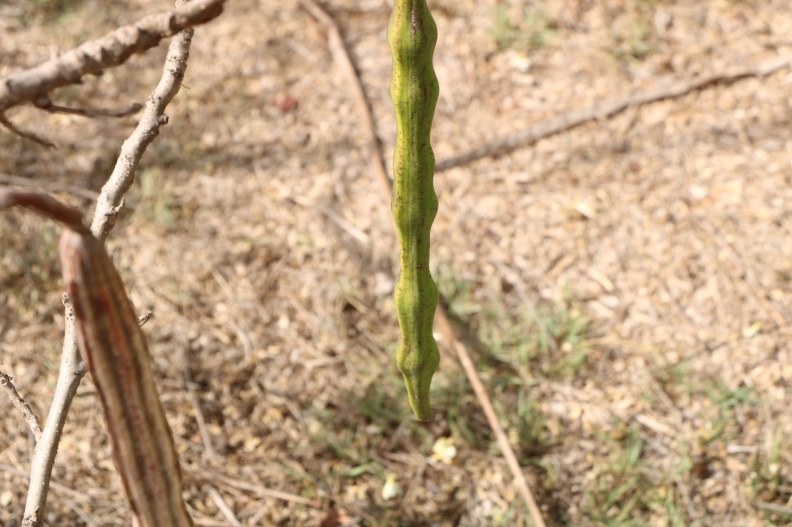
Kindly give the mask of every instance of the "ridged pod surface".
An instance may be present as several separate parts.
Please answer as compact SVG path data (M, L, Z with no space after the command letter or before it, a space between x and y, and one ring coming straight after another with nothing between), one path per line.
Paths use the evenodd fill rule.
M431 330L438 301L438 291L429 271L430 249L430 230L438 209L438 203L433 184L435 160L430 141L432 123L439 92L439 87L432 62L437 36L437 28L425 0L395 0L388 33L388 39L393 60L393 66L390 90L396 113L397 135L394 156L394 183L392 199L392 212L398 232L401 255L401 272L395 286L395 302L402 335L397 354L397 364L405 379L410 404L418 420L428 420L430 416L430 382L439 365L440 355Z
M64 228L60 243L60 255L67 292L75 314L75 331L80 351L88 367L100 397L112 446L113 456L133 512L132 527L192 527L193 523L183 500L181 470L172 435L155 387L150 356L146 341L120 276L102 244L83 223L80 212L47 194L0 187L0 210L23 207L60 222Z
M193 523L182 499L182 480L180 467L171 432L155 387L150 357L146 341L120 276L101 243L89 231L81 232L65 229L61 237L60 250L64 279L75 310L76 330L79 346L100 396L112 445L113 455L134 514L134 525L142 527L192 527Z

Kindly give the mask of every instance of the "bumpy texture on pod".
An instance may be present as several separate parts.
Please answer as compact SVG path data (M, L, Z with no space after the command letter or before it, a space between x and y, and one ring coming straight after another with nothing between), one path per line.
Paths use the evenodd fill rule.
M438 291L429 271L430 247L430 230L438 209L438 202L433 185L435 160L430 141L432 123L439 92L439 88L432 61L437 38L437 28L425 0L395 0L388 33L393 65L390 91L396 112L397 138L394 155L394 183L392 201L392 211L399 237L401 254L401 273L395 287L395 301L402 334L397 355L397 364L404 377L411 406L418 419L427 421L430 416L429 396L431 379L439 364L439 352L432 333L433 320L438 300Z

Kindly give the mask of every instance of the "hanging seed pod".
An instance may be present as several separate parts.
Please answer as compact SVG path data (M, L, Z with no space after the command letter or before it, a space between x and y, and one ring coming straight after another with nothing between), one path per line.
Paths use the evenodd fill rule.
M61 222L65 226L60 242L60 255L66 287L74 307L78 345L101 399L116 465L119 472L134 515L134 524L143 527L191 527L193 523L182 498L182 476L173 438L155 387L147 344L119 274L103 246L82 223L79 212L44 194L0 189L0 209L16 206L23 206Z
M390 91L396 113L397 137L394 155L394 181L392 201L392 211L399 237L401 254L401 272L395 287L395 301L402 334L397 355L397 364L404 377L411 406L418 420L428 420L430 416L430 382L439 364L440 356L432 331L434 316L438 300L438 291L429 271L430 245L430 230L438 209L438 202L433 185L435 160L430 141L432 123L439 92L439 88L432 62L437 36L437 28L425 0L395 0L388 33L393 65Z
M113 447L114 457L133 510L141 527L172 526L193 526L181 497L182 481L179 463L172 436L154 384L150 357L146 341L120 276L101 243L90 234L66 230L61 237L60 250L64 279L75 310L79 346L101 398Z

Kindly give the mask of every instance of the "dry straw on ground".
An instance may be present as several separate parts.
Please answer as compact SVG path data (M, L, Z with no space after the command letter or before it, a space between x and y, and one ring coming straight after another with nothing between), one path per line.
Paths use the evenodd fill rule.
M435 177L441 209L435 224L433 262L454 320L469 333L471 350L548 525L783 525L790 493L789 407L792 354L788 343L791 296L789 69L761 78L750 78L631 109L506 154L448 170ZM228 509L242 525L321 525L356 521L361 525L526 525L526 517L484 419L453 355L445 352L436 387L437 420L428 428L413 427L391 356L397 331L390 295L395 259L388 215L370 171L358 114L318 28L295 2L232 2L223 17L198 32L183 93L171 105L172 124L154 144L109 246L139 310L155 310L146 328L165 406L184 462L190 508L202 525L230 525ZM789 54L787 2L689 1L438 2L433 5L441 36L435 61L442 88L434 140L439 162L566 111L663 85ZM20 214L0 221L0 360L19 391L42 420L54 386L63 319L52 229ZM60 146L55 152L2 133L0 173L51 189L87 211L102 183L133 120L92 120L19 108L9 117ZM73 406L54 471L50 523L112 525L128 517L91 384L85 383ZM0 6L0 76L49 58L52 44L64 49L161 8L148 0L94 10L90 1L42 14L27 6ZM333 0L322 4L339 24L368 94L385 152L392 147L394 128L386 86L390 67L384 35L388 2ZM77 88L60 91L55 102L67 106L121 107L144 99L158 76L164 47ZM20 518L30 452L28 424L9 406L10 416L0 420L0 524ZM220 463L208 456L196 415L200 416Z

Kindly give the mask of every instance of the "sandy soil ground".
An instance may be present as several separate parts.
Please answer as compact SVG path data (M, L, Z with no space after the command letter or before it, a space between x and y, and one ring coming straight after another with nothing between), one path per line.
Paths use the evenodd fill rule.
M440 210L433 231L432 270L468 343L549 526L786 526L792 517L790 320L792 307L792 137L789 68L769 76L716 85L675 99L637 107L505 154L436 174ZM196 31L185 86L169 108L171 123L151 148L108 246L139 309L155 311L146 328L165 407L184 463L188 501L198 525L233 525L212 497L216 490L242 525L529 526L529 522L481 410L453 354L445 346L433 393L434 419L426 428L414 424L393 358L398 331L391 294L398 259L387 206L370 171L357 108L328 51L324 32L295 2L231 1L220 19ZM791 53L792 22L787 2L620 0L438 0L430 2L441 33L435 60L441 88L433 140L439 161L562 112L665 83ZM0 219L0 365L43 420L56 379L63 322L56 228L14 211ZM20 108L10 118L58 143L52 151L0 131L0 176L51 191L88 213L135 118L89 120ZM55 468L47 524L119 526L130 516L111 458L95 390L86 378L72 409ZM55 53L170 5L152 1L86 2L42 2L0 4L0 75L35 65ZM385 34L390 4L384 0L329 0L323 4L338 23L367 90L388 157L396 131L387 89L390 65ZM116 107L144 100L160 76L165 46L55 95L61 105ZM0 526L16 525L22 513L32 443L25 423L9 405L0 420ZM195 418L206 420L207 448ZM286 492L292 499L278 499L262 489Z

